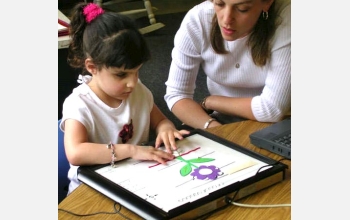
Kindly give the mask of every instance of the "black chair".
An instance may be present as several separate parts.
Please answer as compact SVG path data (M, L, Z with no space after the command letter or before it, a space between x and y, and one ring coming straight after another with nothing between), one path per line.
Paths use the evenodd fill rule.
M65 153L64 144L64 132L61 131L59 127L61 120L62 119L58 120L58 204L67 196L68 190L68 186L70 182L67 176L70 165L68 161Z

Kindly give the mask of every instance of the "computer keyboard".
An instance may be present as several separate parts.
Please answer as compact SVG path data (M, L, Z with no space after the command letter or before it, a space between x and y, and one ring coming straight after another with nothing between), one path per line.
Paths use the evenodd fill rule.
M260 148L263 148L277 154L286 158L291 159L291 118L287 118L283 120L262 129L251 134L250 135L250 139L251 143Z
M275 142L281 144L290 148L291 148L291 133L289 133L287 134L272 140Z

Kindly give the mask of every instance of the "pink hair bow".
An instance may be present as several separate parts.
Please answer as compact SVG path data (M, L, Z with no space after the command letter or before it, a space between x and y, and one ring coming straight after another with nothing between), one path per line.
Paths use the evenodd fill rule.
M92 3L89 3L88 5L84 7L83 12L85 16L86 22L89 23L95 19L99 15L104 13L104 10L96 4Z

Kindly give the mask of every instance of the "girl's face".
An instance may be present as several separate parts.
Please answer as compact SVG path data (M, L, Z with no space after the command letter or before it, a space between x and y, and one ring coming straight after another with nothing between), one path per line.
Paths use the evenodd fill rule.
M138 72L142 65L141 65L133 69L128 69L112 67L108 68L104 67L100 70L94 69L97 71L93 75L93 80L89 84L90 88L94 91L99 98L111 107L118 107L121 102L129 97L138 81Z
M215 12L217 17L218 23L220 27L221 33L224 39L228 41L233 41L241 38L249 34L252 30L260 16L263 11L268 11L269 8L273 1L273 0L217 0L213 0Z

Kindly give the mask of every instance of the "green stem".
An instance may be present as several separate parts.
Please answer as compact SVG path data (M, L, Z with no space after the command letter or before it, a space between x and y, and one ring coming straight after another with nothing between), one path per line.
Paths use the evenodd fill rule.
M190 162L189 162L181 157L182 156L179 156L175 159L179 159L180 161L185 162L185 163L190 165L191 166L196 167L194 168L199 168L193 164Z

